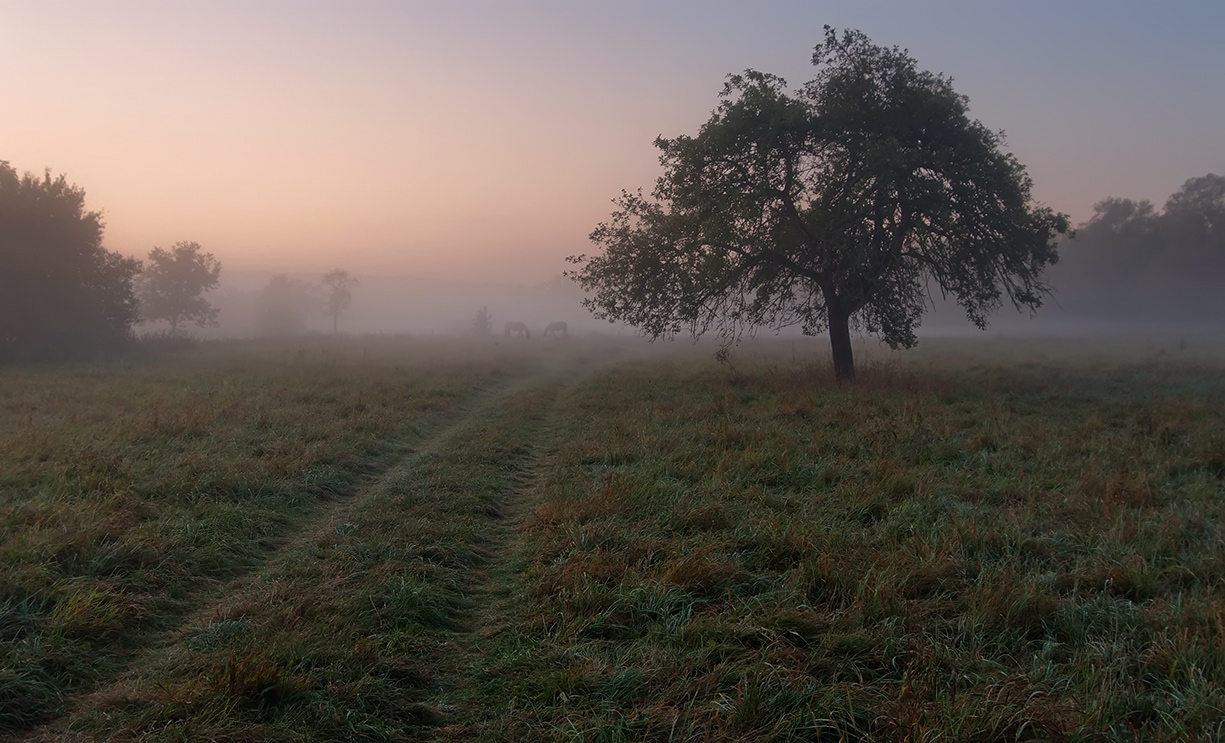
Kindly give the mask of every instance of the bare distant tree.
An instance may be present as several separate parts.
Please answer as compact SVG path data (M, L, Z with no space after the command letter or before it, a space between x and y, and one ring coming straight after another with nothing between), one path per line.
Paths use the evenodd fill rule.
M492 315L487 306L482 306L477 310L472 322L474 334L478 336L488 336L492 335L493 319Z
M352 303L352 288L360 285L358 279L343 269L335 269L324 276L322 282L327 291L326 304L326 313L333 318L333 333L337 332L338 318Z
M193 241L180 241L167 250L157 247L152 248L138 284L141 318L146 321L167 320L172 335L178 335L181 323L194 322L198 327L216 326L218 310L203 298L203 293L217 287L222 264L210 253L203 253L199 244Z

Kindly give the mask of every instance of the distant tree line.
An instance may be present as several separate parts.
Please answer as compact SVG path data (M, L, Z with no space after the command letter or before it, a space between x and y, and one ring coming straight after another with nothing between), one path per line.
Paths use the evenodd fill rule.
M257 338L292 338L307 331L310 317L322 314L332 319L332 333L338 332L340 318L352 305L353 289L360 285L360 281L345 269L334 269L323 276L318 285L280 274L273 276L255 296L252 331Z
M168 321L171 335L180 335L185 324L216 325L217 311L201 296L218 285L221 263L194 242L179 242L168 251L154 246L146 263L103 248L104 223L99 212L86 209L84 190L68 182L65 176L18 174L8 162L0 161L0 361L76 359L121 351L132 338L132 326L139 322Z
M139 323L165 323L167 337L188 338L188 326L217 326L218 310L204 296L220 284L221 263L196 242L181 241L166 249L154 247L144 262L106 249L103 245L104 224L100 212L86 209L84 189L68 182L65 176L20 174L5 161L0 161L0 361L81 359L121 351L133 340L133 327ZM285 337L304 332L308 315L321 312L331 318L334 333L352 301L352 291L360 282L349 272L338 268L325 275L318 287L278 274L257 296L255 335L263 337Z
M1061 246L1062 259L1051 275L1060 302L1071 314L1134 321L1171 322L1220 322L1225 316L1225 176L1212 174L1190 179L1158 209L1149 201L1110 197L1094 205L1094 216L1079 228L1075 237Z
M167 322L171 336L186 332L186 325L217 325L217 311L202 295L218 286L221 264L195 242L178 242L169 249L154 247L145 262L105 249L101 213L85 208L85 192L62 176L21 174L0 160L0 361L85 358L122 349L132 338L132 327L140 322ZM1048 273L1061 305L1073 315L1159 322L1218 322L1225 317L1225 176L1210 174L1188 180L1159 210L1149 201L1110 197L1094 205L1094 216L1079 228L1076 238L1060 244L1060 262ZM595 234L610 252L589 262L578 274L606 312L642 322L655 330L679 328L681 320L706 321L677 312L675 301L660 294L659 245L687 246L693 230L718 226L707 207L714 197L699 193L695 222L683 209L667 215L638 197L626 195L624 207L640 221L634 229L616 222ZM350 304L357 279L337 268L315 286L279 274L257 296L255 335L280 338L304 332L309 315L321 312L332 319L333 333ZM792 103L779 92L773 77L733 78L741 99L724 105L700 137L658 142L671 156L672 177L688 177L710 147L728 145L720 157L736 159L737 145L704 141L731 124L740 107L754 101L768 108L777 104L793 114ZM753 236L744 250L765 250L764 258L728 265L731 300L751 302L744 305L712 305L710 297L696 305L729 311L732 324L796 311L797 293L784 284L781 304L772 303L779 274L769 272L758 293L746 292L741 269L756 271L770 264L772 239L795 238L780 225L781 233ZM919 311L916 296L887 301L881 297L867 318L869 329L897 331L897 342L907 346ZM674 210L686 207L688 182L662 184ZM701 279L678 259L665 285ZM1044 287L1035 271L1014 291L1030 305L1030 290ZM1049 237L1051 212L1025 213L1040 223L1038 247ZM486 307L472 321L476 333L490 333L491 319ZM825 305L817 303L805 323L829 325ZM619 271L615 259L643 269L643 289L630 280L639 273ZM985 289L975 310L996 306L998 295ZM952 95L938 78L923 78L946 97ZM857 36L841 42L880 53ZM735 203L736 184L724 184L723 196ZM710 273L711 254L703 253L702 271ZM898 60L908 72L912 61L902 53ZM690 167L687 148L695 149L696 165ZM948 270L970 270L955 260ZM758 132L759 123L747 126L748 133ZM1035 266L1047 261L1030 255Z

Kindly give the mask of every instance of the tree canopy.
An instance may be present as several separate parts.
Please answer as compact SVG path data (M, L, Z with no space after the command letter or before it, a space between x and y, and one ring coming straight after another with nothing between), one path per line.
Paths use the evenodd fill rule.
M949 78L921 70L906 50L875 45L860 31L837 32L829 26L813 53L816 76L799 90L790 93L783 78L752 70L728 77L718 107L697 135L656 140L664 170L651 196L623 191L613 215L590 234L600 254L571 256L572 276L591 294L585 302L597 317L636 325L653 337L714 332L729 343L751 328L800 326L807 335L829 331L836 375L854 377L851 328L877 334L894 349L915 344L915 330L935 291L953 296L980 329L1006 299L1019 308L1038 308L1047 290L1042 271L1058 259L1055 237L1068 229L1067 217L1033 202L1030 177L1014 156L1002 150L1003 137L968 117L968 99L956 93Z
M48 170L41 178L28 173L19 176L9 163L0 160L0 359L68 358L83 357L114 348L126 341L137 315L137 304L132 280L140 270L140 261L106 250L102 245L103 225L100 213L85 209L85 193L62 175L53 178Z
M204 292L218 287L221 265L211 253L204 253L198 242L177 242L169 251L155 246L149 254L147 263L138 283L141 317L147 321L169 321L171 335L178 335L181 323L192 322L200 327L217 325L217 310L203 296Z

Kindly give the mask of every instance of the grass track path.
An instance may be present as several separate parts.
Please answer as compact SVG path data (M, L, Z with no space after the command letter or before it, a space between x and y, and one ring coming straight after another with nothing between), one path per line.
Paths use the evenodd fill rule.
M469 598L465 611L459 616L456 629L437 652L438 686L432 704L445 713L444 723L424 739L437 742L484 739L490 735L489 725L494 721L476 684L478 678L489 673L496 662L499 642L516 629L515 622L522 609L517 602L516 582L526 560L519 542L519 532L525 518L530 511L533 486L559 445L563 427L557 419L569 393L573 392L584 375L577 376L550 394L551 400L526 432L532 440L516 463L510 487L501 492L497 500L497 517L490 520L484 533L484 558L477 568L466 573L464 591Z
M180 652L195 628L229 614L233 606L258 596L269 574L287 567L304 549L341 531L374 497L398 481L411 480L430 458L443 458L462 441L478 441L492 419L516 415L513 409L517 404L539 409L540 401L556 400L564 382L571 387L579 375L573 361L558 361L529 376L509 380L506 385L483 392L468 403L456 418L416 442L405 442L402 453L391 456L369 473L350 495L341 497L310 517L260 560L202 597L199 607L183 617L176 627L156 634L130 660L126 668L69 703L64 714L16 739L28 743L58 740L95 740L100 732L95 726L92 734L78 732L80 719L158 684L157 674L168 665L166 657ZM548 429L547 414L514 433L523 438L512 458L500 464L510 475L511 488L498 494L480 533L481 564L463 576L464 592L474 598L455 620L465 641L453 641L440 646L438 682L445 691L439 705L443 711L469 706L462 698L462 670L479 664L481 637L495 636L506 619L507 583L513 576L509 550L520 515L517 495L540 465L548 443L538 440ZM460 728L443 726L441 730L454 732ZM461 716L471 718L470 708Z

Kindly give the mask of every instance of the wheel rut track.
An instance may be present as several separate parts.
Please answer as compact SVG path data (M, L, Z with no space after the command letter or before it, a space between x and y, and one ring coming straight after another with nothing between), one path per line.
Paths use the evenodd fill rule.
M197 608L183 615L174 628L160 631L134 652L124 668L68 702L62 714L38 727L18 734L14 739L28 743L58 740L92 740L96 737L71 732L72 722L115 696L115 690L140 686L142 676L158 665L165 653L183 644L192 633L192 629L226 614L226 606L256 590L263 576L294 550L338 531L363 505L368 498L396 478L409 478L430 458L444 452L459 437L478 435L489 418L508 414L504 411L518 399L535 394L558 398L565 388L572 388L576 378L572 371L555 366L481 394L464 407L457 418L441 424L418 440L398 446L402 453L391 455L375 466L351 492L338 498L290 534L279 539L276 546L236 576L204 593ZM555 405L528 430L533 441L523 441L518 455L505 462L512 487L492 500L494 507L485 514L487 530L480 548L483 559L464 579L468 593L482 597L481 605L506 600L503 592L489 575L506 562L515 524L521 519L517 497L542 464L542 453L547 446L538 439L549 425ZM455 619L471 636L490 631L485 620L478 620L468 611ZM443 685L453 682L444 678Z
M436 741L471 740L481 738L488 724L481 700L471 693L470 682L472 675L485 673L497 660L494 649L502 636L514 630L519 607L515 601L518 568L524 561L519 540L521 528L531 509L531 493L561 443L558 416L568 395L585 379L600 369L594 368L575 375L565 384L559 386L550 403L531 430L531 441L526 454L514 463L516 473L497 499L499 511L488 521L484 546L485 559L464 577L464 591L469 597L467 609L458 618L458 626L437 650L436 658L440 671L431 704L445 715L437 728L422 731L421 740Z

